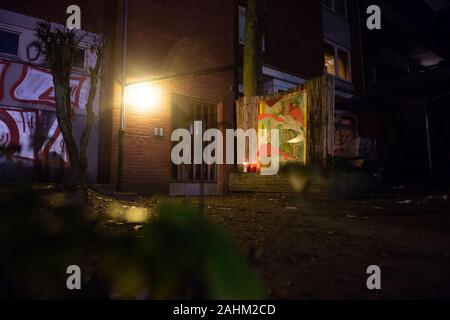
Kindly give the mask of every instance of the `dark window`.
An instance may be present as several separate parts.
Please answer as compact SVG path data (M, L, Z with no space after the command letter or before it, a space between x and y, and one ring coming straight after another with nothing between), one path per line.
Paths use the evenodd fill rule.
M239 36L239 43L243 45L245 44L245 34L246 14L246 8L242 6L239 6L239 18L238 22ZM263 33L262 46L262 50L264 53L266 49L265 42L265 33Z
M245 40L245 30L246 14L246 10L245 8L240 6L239 9L239 42L240 44L244 44Z
M20 34L7 31L3 30L0 30L0 52L3 53L11 55L18 56Z
M339 14L345 17L346 17L346 5L345 0L334 0L334 11Z
M322 0L322 4L327 7L331 9L332 9L332 0Z
M85 65L85 49L77 49L76 53L74 58L73 67L80 69L84 69Z
M187 97L179 96L173 96L172 113L172 129L185 128L192 134L194 134L195 121L201 121L202 125L201 129L204 133L207 129L213 128L217 128L218 124L217 119L217 105L201 102ZM172 164L172 177L174 181L181 183L190 183L213 182L217 181L217 168L213 165L204 164L200 165L193 164L194 160L193 155L191 155L190 164L184 164L178 165ZM210 143L203 142L202 147L203 149ZM191 151L194 147L194 142L192 137L191 144ZM175 146L179 142L172 142L172 146Z
M323 6L324 6L336 13L346 18L347 17L346 6L346 0L322 0L321 2Z

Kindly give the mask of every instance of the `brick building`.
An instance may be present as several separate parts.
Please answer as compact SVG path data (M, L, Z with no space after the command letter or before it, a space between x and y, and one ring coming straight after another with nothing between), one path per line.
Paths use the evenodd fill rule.
M128 22L127 43L128 51L126 83L137 83L149 81L160 96L159 102L150 108L141 109L130 105L126 105L123 180L126 190L170 192L179 195L200 193L198 182L205 181L205 192L212 195L226 190L228 172L235 169L231 166L173 166L170 159L172 129L180 126L190 129L194 120L203 120L205 127L233 128L235 124L235 101L242 93L242 62L245 16L245 1L220 0L207 2L198 0L170 1L156 0L129 0L128 5ZM349 99L361 90L358 18L354 0L312 1L266 0L265 5L264 38L263 52L264 60L263 73L264 89L267 94L281 92L304 83L308 79L322 74L325 66L329 73L336 74L336 99ZM101 35L108 42L107 62L99 96L97 140L91 141L98 151L98 171L93 180L99 183L114 184L117 180L118 144L120 116L124 1L57 1L44 0L37 2L23 1L3 2L0 6L3 10L0 22L10 13L17 13L30 17L64 23L67 16L66 9L69 4L79 4L82 14L82 29ZM2 59L14 59L9 56L2 55ZM3 23L0 28L8 28Z

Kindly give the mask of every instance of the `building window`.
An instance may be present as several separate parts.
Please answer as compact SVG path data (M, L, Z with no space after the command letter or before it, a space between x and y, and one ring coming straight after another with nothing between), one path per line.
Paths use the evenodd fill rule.
M349 57L349 53L348 52L338 48L337 51L338 52L337 57L338 57L337 62L338 77L345 80L349 80L351 79L350 74Z
M246 8L242 6L239 6L239 43L242 45L246 44L245 43L245 34L246 14ZM262 46L262 51L265 52L265 35L263 35Z
M0 29L0 53L17 57L19 54L19 46L20 34L15 32Z
M245 40L245 28L246 14L246 10L244 7L240 6L239 9L239 42L240 44L244 44Z
M218 110L217 105L204 102L182 96L174 95L172 101L172 128L182 128L187 129L193 135L196 121L200 121L202 126L201 130L204 132L209 129L218 127ZM173 182L184 183L213 183L217 182L218 176L218 170L217 165L198 164L194 164L194 156L190 155L191 159L189 164L184 164L178 165L172 164L172 178ZM209 143L203 142L203 149ZM175 141L171 145L176 146Z
M345 18L347 18L347 1L345 0L322 0L322 5L326 7L337 14Z
M347 17L346 2L346 0L334 0L334 11L340 15L344 17Z
M82 48L78 48L75 55L73 63L73 67L77 69L84 69L85 67L85 52L86 50Z
M324 55L325 65L328 73L333 75L342 80L351 81L351 72L350 53L348 50L326 42L324 46L325 46L325 51Z
M328 8L332 10L333 10L333 1L331 0L322 0L322 5L323 5Z
M335 48L331 45L327 43L325 43L325 64L327 71L329 74L336 75L336 71L335 54Z

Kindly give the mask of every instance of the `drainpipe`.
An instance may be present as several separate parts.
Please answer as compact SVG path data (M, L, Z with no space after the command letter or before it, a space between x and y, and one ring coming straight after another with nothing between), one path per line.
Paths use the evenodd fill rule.
M123 38L122 49L123 53L122 58L121 87L121 94L120 117L119 139L118 152L117 182L117 192L122 191L123 187L123 159L124 147L125 125L125 92L126 86L127 64L127 45L128 39L127 35L128 31L128 0L124 0L123 23Z

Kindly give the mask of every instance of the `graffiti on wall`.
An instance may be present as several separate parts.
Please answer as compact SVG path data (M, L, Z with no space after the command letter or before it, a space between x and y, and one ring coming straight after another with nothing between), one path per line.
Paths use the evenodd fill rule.
M49 70L36 66L8 61L0 60L0 148L14 147L18 150L12 156L13 161L23 164L32 164L35 160L48 164L53 159L58 159L57 166L68 166L68 160L63 138L58 125L55 110L55 96L52 76ZM84 75L73 74L70 81L72 89L71 100L74 113L84 109L87 101L89 86L89 78ZM3 158L0 163L4 163L7 159Z
M22 162L27 161L31 163L36 160L40 160L46 163L53 159L59 159L62 164L67 165L68 159L63 138L58 126L54 113L37 110L21 108L13 108L0 106L0 148L19 147L13 157L14 159Z
M306 90L300 90L293 93L261 101L258 119L258 129L279 129L280 135L280 146L278 150L269 144L260 143L259 148L259 157L268 157L274 152L278 154L280 162L287 161L298 161L302 163L306 163L306 139L307 117L307 107Z
M37 103L46 105L55 106L53 79L51 73L44 69L27 65L23 65L22 73L20 77L10 90L10 95L15 101L27 103ZM89 86L87 76L72 76L70 82L72 89L71 101L74 108L79 108L84 109L86 104Z

